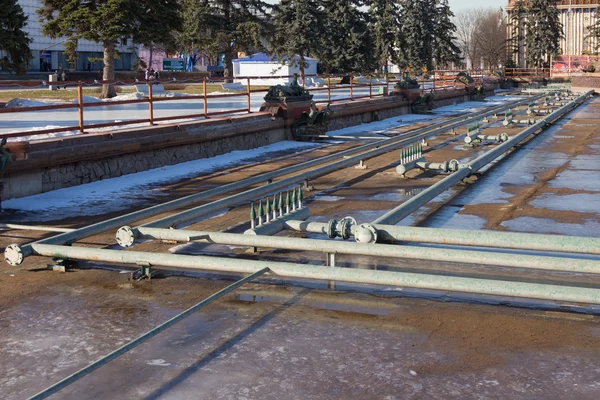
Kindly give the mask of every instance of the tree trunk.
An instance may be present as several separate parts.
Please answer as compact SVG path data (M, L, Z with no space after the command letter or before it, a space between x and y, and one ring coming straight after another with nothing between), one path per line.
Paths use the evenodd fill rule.
M233 82L233 52L231 51L226 51L224 55L224 74L225 82L229 83Z
M103 80L114 80L115 76L114 66L115 54L115 45L114 41L104 41L103 44L103 49L104 53L103 60L104 65L103 74ZM102 87L101 98L111 98L116 96L116 90L114 84L104 84Z

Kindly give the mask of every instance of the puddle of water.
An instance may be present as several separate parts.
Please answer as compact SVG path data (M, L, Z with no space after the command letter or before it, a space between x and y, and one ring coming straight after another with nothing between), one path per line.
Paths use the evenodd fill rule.
M247 249L247 246L238 246L228 245L196 243L189 243L172 247L168 251L173 254L199 255L208 254L215 254L222 255L222 253L231 254L231 250L238 249Z
M598 194L580 194L562 195L548 194L538 197L529 203L534 207L555 210L560 210L573 211L585 213L596 213L600 214L600 193Z
M368 197L364 197L364 199L374 200L379 201L386 201L402 203L414 196L418 194L424 190L424 188L416 188L414 189L398 189Z
M581 170L589 170L600 171L600 157L596 156L584 155L580 155L571 160L570 165L570 169Z
M351 304L336 303L332 303L321 301L307 300L303 300L302 305L318 309L325 310L348 312L360 314L383 316L388 315L391 310L384 308L363 306ZM284 297L256 295L250 294L242 294L235 295L236 300L245 302L258 303L264 302L283 303L289 299Z
M343 197L335 196L316 196L311 200L316 201L335 202L342 200L344 200L344 198Z
M467 214L461 214L457 213L462 209L459 207L444 207L431 218L427 220L423 226L427 227L453 229L476 230L483 229L486 223L486 220L478 216Z
M600 191L600 179L598 179L598 173L594 171L578 170L567 170L562 172L554 179L550 183L550 187L557 188L567 188L575 190L596 191Z
M228 207L227 209L199 217L193 220L187 221L178 225L176 225L175 229L185 229L197 223L215 218L221 217L231 210Z
M590 220L586 221L582 224L564 223L558 222L552 219L539 218L533 217L521 217L503 222L502 225L513 231L517 231L537 233L554 233L571 236L596 237L600 237L600 223Z

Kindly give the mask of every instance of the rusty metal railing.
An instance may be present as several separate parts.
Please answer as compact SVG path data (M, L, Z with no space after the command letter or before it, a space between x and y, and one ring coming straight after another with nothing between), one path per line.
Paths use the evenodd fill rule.
M212 117L252 112L251 95L255 93L267 93L266 88L252 89L251 82L259 80L270 81L292 78L296 75L283 75L279 76L247 76L233 78L237 81L245 81L244 90L237 93L227 93L209 94L207 84L224 83L224 79L204 78L200 80L157 80L125 82L121 81L65 82L52 82L52 85L63 87L77 86L77 102L73 104L59 104L42 106L7 108L0 108L0 114L13 114L42 111L72 109L77 110L78 125L38 130L32 130L0 134L1 137L12 138L75 131L82 135L93 129L146 123L150 125L167 121L198 118L208 119ZM329 103L353 101L361 99L371 99L388 95L390 86L401 80L387 74L382 76L372 75L363 76L351 74L312 75L308 74L300 77L300 82L303 87L309 77L323 81L324 87L310 87L311 92L327 92L327 100L317 100L316 103ZM83 89L87 86L98 86L104 84L129 85L147 84L148 94L145 98L128 100L84 102ZM102 123L86 124L85 110L91 107L108 107L148 103L148 117L129 120ZM158 103L184 100L203 100L202 112L161 117L155 117L155 104ZM434 71L431 78L418 78L422 94L459 88L455 85L456 71ZM192 94L181 97L157 97L153 90L155 84L202 84L202 94L196 95ZM241 96L247 99L246 107L216 111L209 111L208 105L211 100L227 98L240 98ZM27 82L24 86L34 87L36 86L47 87L47 82ZM332 95L340 91L349 91L349 97L335 98ZM356 94L358 90L368 88L368 94ZM347 84L339 84L338 79L346 77ZM14 82L7 84L0 83L0 87L15 86ZM479 81L484 81L483 74Z

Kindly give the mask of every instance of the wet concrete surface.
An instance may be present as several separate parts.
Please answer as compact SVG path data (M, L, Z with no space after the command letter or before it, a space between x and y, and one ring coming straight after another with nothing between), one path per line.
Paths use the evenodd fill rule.
M470 299L445 293L421 293L398 288L330 287L324 282L283 285L264 280L247 285L53 396L57 399L282 399L597 399L600 395L600 313L571 313L535 307L506 307L507 299ZM0 398L23 399L67 376L229 284L229 280L172 276L139 282L129 280L129 274L112 270L84 269L64 274L44 270L47 259L32 256L20 267L3 266L0 275ZM600 162L600 103L596 99L564 120L559 128L542 133L481 176L440 196L402 224L477 229L518 230L588 236L599 236L600 208L594 175L574 173L596 171ZM407 179L398 179L394 170L398 161L395 153L368 160L368 170L346 169L315 180L306 200L315 221L352 215L367 223L442 177L416 171ZM600 278L592 275L520 271L497 267L339 256L340 266L382 269L600 287ZM205 254L323 264L323 255L262 249L257 255L235 246L176 245L143 241L134 250ZM270 163L234 168L231 173L206 175L163 188L169 198L283 166L305 157L349 146L345 144ZM248 223L248 204L191 224L192 229L243 231ZM445 135L430 140L430 150L424 155L428 161L471 158L486 148L466 149L457 142L443 145L451 136ZM40 232L6 231L0 238L1 243L25 242L45 236ZM104 247L115 244L112 231L83 240L78 246ZM62 226L80 226L89 220L75 218L55 223Z

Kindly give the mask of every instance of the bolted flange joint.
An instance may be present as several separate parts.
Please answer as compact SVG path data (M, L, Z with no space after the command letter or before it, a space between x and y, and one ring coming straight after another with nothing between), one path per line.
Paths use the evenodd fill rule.
M498 142L503 143L509 140L509 137L507 133L502 133L498 135L496 139Z
M338 226L337 228L340 236L343 240L347 240L351 238L352 237L352 233L353 227L357 225L357 221L352 217L346 217L339 221Z
M338 221L338 220L333 219L328 222L327 233L328 237L332 239L340 237L344 240L348 240L352 235L352 229L357 223L355 219L351 217L346 217Z
M445 172L456 172L460 168L460 164L458 160L454 159L453 159L448 162L447 163L447 170L449 170Z
M116 234L116 240L119 245L124 248L132 247L135 241L136 237L134 233L132 228L128 226L124 226L119 228Z
M359 243L376 243L378 235L377 231L372 225L368 224L363 224L356 228L355 233L355 240Z
M328 221L328 223L327 234L330 239L334 239L337 237L338 237L337 227L338 221L334 219Z
M7 246L4 253L5 259L10 265L16 266L21 265L24 259L24 255L22 250L20 246L16 244L12 244Z

